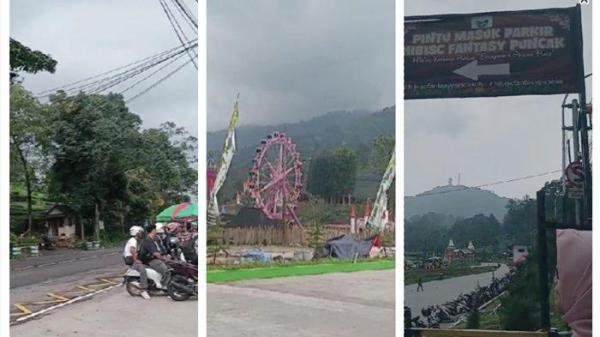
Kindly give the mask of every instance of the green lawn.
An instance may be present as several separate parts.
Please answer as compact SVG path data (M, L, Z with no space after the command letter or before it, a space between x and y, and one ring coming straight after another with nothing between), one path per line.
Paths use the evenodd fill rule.
M350 262L340 263L307 264L305 265L280 265L247 269L215 269L207 271L207 283L224 283L238 281L296 276L317 275L331 273L364 271L371 270L380 270L393 269L395 266L395 261L391 260L380 260L378 261L363 261L355 263Z

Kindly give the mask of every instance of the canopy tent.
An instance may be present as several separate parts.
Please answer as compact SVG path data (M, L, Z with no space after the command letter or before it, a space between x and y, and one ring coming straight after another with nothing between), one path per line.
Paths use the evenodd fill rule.
M197 203L180 203L182 204L173 205L164 210L156 216L156 222L182 221L186 221L195 220L198 218L198 207Z
M352 238L352 235L346 234L327 240L323 246L319 247L315 250L315 257L318 258L325 257L336 258L344 260L348 260L356 258L369 258L369 253L372 247L379 244L379 236L374 236L365 240Z

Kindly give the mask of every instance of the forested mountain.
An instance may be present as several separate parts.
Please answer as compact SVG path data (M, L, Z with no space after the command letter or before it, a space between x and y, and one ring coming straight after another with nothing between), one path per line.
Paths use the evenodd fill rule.
M405 218L409 218L415 215L425 214L431 212L466 218L479 214L493 214L496 219L502 220L506 212L506 206L509 200L508 198L501 197L490 191L469 187L462 185L447 185L435 187L431 190L421 193L415 196L409 196L405 197Z
M394 137L395 119L395 106L375 112L331 112L305 121L269 126L239 126L236 132L237 149L225 184L219 194L220 200L231 200L237 191L241 190L243 181L247 178L256 149L262 139L276 131L282 132L288 135L296 145L303 161L307 162L325 152L344 147L353 150L356 154L359 165L355 191L355 195L360 198L375 197L376 191L381 178L380 174L369 169L368 161L374 148L373 144L376 139L383 136ZM227 130L214 131L207 134L207 146L214 159L218 162ZM305 167L304 174L308 173L308 167Z

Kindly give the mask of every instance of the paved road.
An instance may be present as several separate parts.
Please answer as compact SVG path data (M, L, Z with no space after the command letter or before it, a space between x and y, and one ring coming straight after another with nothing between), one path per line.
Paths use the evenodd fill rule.
M209 337L282 337L306 337L394 336L394 270L331 274L315 276L296 277L240 282L228 285L208 285L207 293L207 328Z
M55 311L51 314L10 328L10 337L29 337L33 336L56 337L118 337L122 336L133 337L164 336L198 337L198 303L194 300L183 302L175 302L166 297L155 297L148 301L138 297L132 297L120 286L103 294L98 295L91 300L73 304Z
M479 285L484 286L490 284L492 280L492 272L485 272L487 273L476 274L458 277L437 281L426 282L423 284L424 292L416 292L417 285L413 284L405 286L404 291L404 296L405 306L410 306L413 317L420 315L421 309L428 306L442 304L456 298L461 294L471 292ZM509 270L506 265L502 265L499 269L495 271L495 277L499 278L506 274Z
M10 289L28 286L50 281L67 276L83 273L99 269L123 267L123 263L121 257L121 248L114 248L95 251L67 250L60 250L48 252L43 252L44 256L25 258L27 259L12 260L10 264Z

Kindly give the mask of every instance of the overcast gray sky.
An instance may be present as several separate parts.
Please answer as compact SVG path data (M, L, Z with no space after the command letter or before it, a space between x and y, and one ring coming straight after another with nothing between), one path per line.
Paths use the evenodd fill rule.
M329 111L362 109L377 110L394 104L395 97L394 38L394 0L328 0L254 0L250 1L228 0L208 0L208 130L222 129L227 125L236 93L240 93L241 124L268 125L277 123L304 120Z
M455 183L458 172L462 174L461 183L472 186L561 169L561 105L564 95L546 96L519 96L496 98L439 99L405 101L405 195L413 195L447 183L449 177L453 177ZM423 15L447 13L469 13L574 6L578 1L522 0L482 1L460 0L456 1L438 0L423 1L407 0L405 4L405 15ZM504 196L512 197L533 196L545 181L560 177L559 172L552 175L524 181L504 184L486 188ZM583 6L584 52L586 73L591 72L591 6ZM587 100L591 99L591 78L587 78Z
M83 1L61 0L20 0L11 2L10 35L29 47L49 54L58 61L56 74L41 73L25 76L24 86L34 93L79 80L129 63L177 46L179 42L171 26L158 1L138 0L91 0ZM166 121L173 121L181 126L185 126L190 133L197 135L197 71L192 64L188 64L179 72L146 94L130 103L130 110L142 117L144 127L155 127ZM184 0L188 7L195 12L198 8L194 0ZM173 64L173 68L186 60L182 59ZM139 90L153 82L139 87Z

